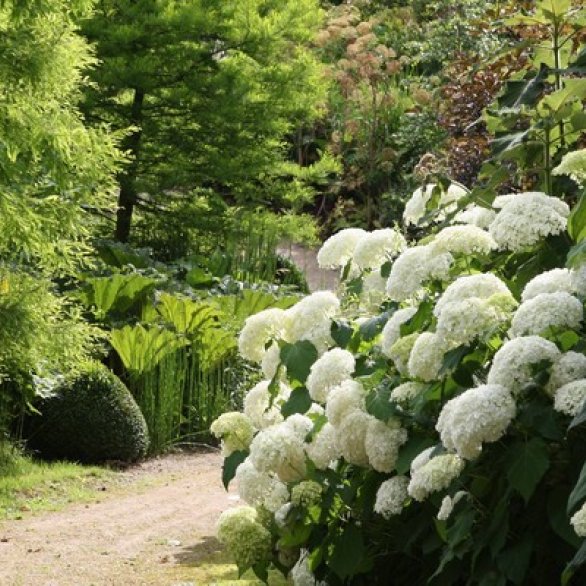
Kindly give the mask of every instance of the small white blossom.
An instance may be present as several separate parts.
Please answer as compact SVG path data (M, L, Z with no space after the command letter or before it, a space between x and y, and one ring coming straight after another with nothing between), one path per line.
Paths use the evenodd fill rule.
M543 293L521 304L514 315L509 333L510 337L517 337L525 335L539 335L552 328L558 328L579 329L583 318L583 305L578 299L565 292Z
M403 218L406 225L412 224L427 225L419 221L427 214L427 205L432 196L436 184L428 184L423 187L415 190L411 197L406 203ZM467 191L462 187L453 183L448 188L448 190L442 193L440 197L439 206L443 210L434 218L440 221L444 219L447 213L451 213L456 209L453 204L466 195Z
M384 355L390 358L390 352L392 347L400 337L400 330L402 325L410 320L417 312L417 307L407 307L409 308L400 309L393 313L385 325L381 335L381 350Z
M344 381L350 379L355 367L355 360L353 354L346 350L335 348L328 351L319 358L311 367L309 375L306 382L306 386L313 400L321 403L325 403L329 392Z
M340 231L327 239L323 244L317 254L317 261L320 268L330 269L345 267L352 257L356 246L362 237L366 234L365 230L358 228L348 228Z
M573 291L582 299L586 297L586 262L577 268L571 271L571 279Z
M392 419L386 423L375 418L372 418L368 426L365 441L365 450L368 457L369 464L378 472L391 472L394 468L397 460L399 448L407 441L407 431L401 427L399 419Z
M553 363L559 358L560 352L554 343L537 336L529 336L516 338L505 343L495 354L492 365L489 372L487 381L489 385L501 385L506 387L514 394L518 393L523 386L531 382L533 378L531 367L543 361L549 361Z
M580 379L586 378L586 357L584 354L572 351L570 351L560 355L558 359L553 364L550 371L550 377L546 387L549 393L552 393L562 386Z
M496 216L496 212L493 210L472 204L460 212L458 212L454 218L454 222L472 225L476 226L480 228L487 229Z
M340 448L342 455L346 461L352 464L363 467L368 467L369 460L365 444L368 428L374 417L362 411L354 410L345 416L337 428L337 442Z
M566 384L555 391L554 398L554 409L557 411L573 417L580 413L586 400L586 379L581 379Z
M574 288L570 271L566 269L557 268L540 274L527 283L523 290L521 300L524 302L536 297L541 294L548 293L565 292L570 294L574 292Z
M502 205L501 209L489 228L490 233L501 248L517 252L521 251L538 243L549 235L555 235L565 231L570 208L559 198L547 196L546 194L537 192L530 192L515 195L501 196L500 200L494 202L493 206Z
M260 312L247 318L238 340L239 351L242 357L253 362L260 363L264 356L266 344L272 339L276 339L282 337L286 324L285 318L286 314L284 310L276 308L272 308Z
M552 172L555 175L567 175L582 187L586 186L586 149L568 152L562 159L560 163Z
M280 347L274 342L264 353L261 363L261 367L264 377L269 380L272 380L276 374L278 368L281 361L280 356ZM282 372L286 374L286 367L282 366Z
M580 537L586 537L586 503L571 517L570 522L573 527L576 534Z
M450 348L446 348L445 342L434 333L424 332L417 338L409 357L408 368L410 376L421 380L425 382L430 382L437 379L442 366L445 353Z
M252 421L244 413L236 412L229 412L221 415L213 422L210 428L211 433L217 438L222 439L222 453L224 457L228 457L233 452L238 451L247 450L254 436L254 429Z
M509 391L505 387L497 385L484 385L468 390L447 402L442 409L437 422L436 428L440 435L443 445L449 450L457 452L463 459L472 460L479 456L482 449L482 444L496 441L502 437L516 414L516 404Z
M437 517L438 520L442 521L446 521L450 517L452 513L454 508L459 501L468 494L466 491L458 491L453 497L447 496L443 498Z
M425 449L416 456L412 461L410 467L410 472L411 476L420 468L425 465L431 460L432 454L436 448L432 446Z
M396 476L383 482L380 486L377 492L376 499L374 507L374 511L386 519L390 519L392 516L400 514L408 497L407 487L409 483L409 479L404 476Z
M392 390L390 397L391 401L401 406L406 406L411 401L421 394L427 387L426 384L410 381L401 384Z
M408 494L417 501L423 501L429 494L446 489L460 474L464 468L464 462L457 454L442 454L432 458L426 463L412 471L411 479L408 488Z
M299 559L291 571L290 574L294 586L327 586L327 583L316 580L309 567L309 560L307 551L302 550Z
M365 406L365 392L363 387L359 382L352 380L347 380L330 392L327 399L326 408L326 415L330 423L335 427L339 426L346 415L356 410L362 410Z
M444 228L437 234L432 242L432 246L439 252L445 253L469 255L478 254L488 255L492 250L497 249L497 244L488 232L475 226L469 225L463 226L452 226Z
M286 485L282 482L271 472L262 472L257 470L248 457L236 470L235 479L238 489L239 496L250 505L256 507L261 506L271 512L275 512L289 500L289 492Z
M262 429L279 422L283 420L280 409L280 405L288 399L291 391L289 387L280 381L279 386L279 390L271 406L269 387L271 381L265 380L254 386L247 394L244 399L243 411L257 429Z
M311 443L306 444L306 452L308 457L314 464L317 469L323 470L327 469L330 465L341 457L341 453L337 441L336 429L332 424L327 422L312 440Z
M395 255L405 249L406 245L405 238L395 229L386 228L367 233L359 240L354 251L353 260L362 270L367 269L378 269Z

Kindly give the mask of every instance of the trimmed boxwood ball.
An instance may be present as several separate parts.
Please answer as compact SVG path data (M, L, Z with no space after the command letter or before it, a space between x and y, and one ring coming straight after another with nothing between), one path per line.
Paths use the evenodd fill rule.
M144 457L147 453L149 442L146 422L136 402L122 381L102 364L96 363L86 367L79 373L68 378L56 388L53 396L43 399L37 407L41 415L31 419L29 427L28 446L47 458L63 459L94 463L110 460L132 462Z

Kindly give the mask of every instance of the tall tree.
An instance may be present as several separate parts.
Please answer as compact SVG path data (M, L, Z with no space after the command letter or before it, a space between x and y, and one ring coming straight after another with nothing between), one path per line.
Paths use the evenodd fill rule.
M286 135L297 125L316 116L323 99L323 84L320 80L318 64L306 47L319 25L321 13L316 0L101 0L93 18L82 25L89 40L95 43L102 66L91 73L95 85L87 95L85 107L88 117L106 122L114 128L128 130L123 145L131 160L120 174L116 237L119 241L128 241L135 207L152 205L153 201L163 201L170 190L185 192L196 187L212 189L228 200L240 202L264 201L262 176L270 176L284 155Z

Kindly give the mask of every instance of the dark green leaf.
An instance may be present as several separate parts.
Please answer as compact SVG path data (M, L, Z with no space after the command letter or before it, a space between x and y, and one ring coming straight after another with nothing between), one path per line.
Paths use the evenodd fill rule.
M569 268L577 268L586 261L586 240L582 240L581 242L573 246L569 251L567 255L566 266Z
M541 479L549 467L550 463L548 451L546 443L541 438L535 437L527 441L519 441L511 445L508 450L505 459L505 463L507 471L507 478L512 488L516 490L524 499L528 503Z
M380 274L382 278L388 278L390 275L393 264L393 262L392 261L388 261L382 265L380 270Z
M572 420L568 428L568 430L570 430L581 425L586 422L586 404L585 402L580 411Z
M563 586L568 586L576 570L586 563L586 541L584 541L572 560L569 563L566 567L562 575L561 584Z
M423 436L411 435L405 444L401 448L399 451L396 467L397 473L401 475L406 473L409 471L412 460L424 450L434 445L436 441L427 436Z
M509 580L515 584L525 584L526 576L531 556L533 552L533 537L529 534L525 534L520 540L516 540L512 545L501 553L498 557L498 567Z
M439 375L443 375L448 373L456 369L462 360L472 349L468 346L460 346L456 348L447 352L444 356L442 366L439 372Z
M234 477L237 469L240 464L245 460L248 455L248 451L234 451L231 455L224 459L222 471L222 481L224 486L227 491L229 484Z
M318 353L314 345L310 341L299 341L293 344L285 344L281 349L280 355L281 361L286 367L288 375L292 378L304 384L310 372L311 365L318 359Z
M290 547L296 547L305 543L308 539L311 533L311 525L307 524L299 523L293 527L291 531L279 539L279 545L289 548Z
M361 530L353 524L346 527L340 535L333 540L331 553L328 559L328 565L339 578L344 580L355 575L362 564L366 551Z
M268 571L269 561L264 561L256 564L252 567L254 573L264 584L268 583Z
M567 512L570 516L578 506L586 497L586 462L582 468L577 482L568 499L567 508Z
M331 328L331 335L333 339L339 347L345 349L348 345L352 337L353 333L353 328L346 323L337 321L333 321Z
M545 85L545 81L548 75L549 71L543 64L535 76L529 79L521 80L513 80L507 81L505 88L502 94L498 99L498 104L499 108L518 108L523 105L534 106L543 92Z
M210 273L203 269L199 267L195 267L187 272L185 279L190 286L194 288L205 288L211 286L214 282L214 277Z
M383 329L393 312L385 312L381 314L366 321L360 325L360 332L362 339L366 341L370 341L374 339Z
M389 380L386 380L369 394L366 399L366 406L368 413L369 413L382 421L386 421L393 415L397 414L398 410L397 406L389 400L393 387Z
M551 527L557 535L573 547L578 548L582 540L576 534L569 521L569 517L566 512L566 507L568 499L569 488L565 486L557 486L548 494L547 509L548 519Z
M401 325L400 332L401 336L405 336L417 332L424 330L426 325L431 321L434 304L430 301L424 301L419 306L417 311L410 320Z
M584 192L572 210L568 220L568 232L572 239L577 243L583 241L586 236L586 195Z
M282 405L281 410L282 415L286 418L296 413L304 414L308 411L312 404L312 400L306 387L298 387L292 391L287 401Z

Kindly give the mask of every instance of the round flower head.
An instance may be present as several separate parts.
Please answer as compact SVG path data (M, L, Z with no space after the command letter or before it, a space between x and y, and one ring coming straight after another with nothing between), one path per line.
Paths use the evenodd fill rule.
M213 422L210 428L211 433L217 438L222 439L222 456L227 457L235 451L240 451L247 450L254 436L254 428L252 422L245 414L238 412L229 412L223 414Z
M571 382L581 379L586 378L586 355L576 352L571 351L560 355L551 367L549 380L546 386L546 390L552 394L559 388Z
M501 385L506 387L514 394L518 393L522 388L533 380L532 366L544 361L555 362L561 354L554 343L537 336L528 336L516 338L505 343L495 354L492 365L489 372L487 381L489 385Z
M472 204L454 216L454 223L459 223L473 225L486 230L496 217L496 212L493 210Z
M391 392L390 399L393 402L403 407L407 406L410 402L418 396L428 387L425 383L411 382L406 382L398 386Z
M586 296L586 262L570 272L571 276L572 290L583 300Z
M253 362L260 363L264 356L266 344L272 339L280 338L283 334L285 326L285 311L277 308L272 308L260 312L247 318L238 340L239 351L242 357Z
M543 193L531 192L510 196L506 196L493 204L503 205L501 209L490 226L489 231L500 248L518 252L535 245L549 235L555 235L565 231L569 212L568 206L558 198L550 197Z
M453 497L447 496L442 500L441 506L437 516L437 520L443 521L447 520L451 515L456 504L464 497L468 494L466 491L458 491Z
M574 514L570 520L570 522L573 527L576 534L580 537L586 537L586 503L584 503L580 509Z
M302 479L306 472L304 444L303 440L286 421L265 429L258 433L253 440L250 447L250 460L257 470L264 472L275 472L282 482L290 482Z
M317 261L320 268L331 269L345 267L347 263L351 260L356 246L362 237L366 234L365 230L358 228L348 228L340 231L326 240L318 252L317 257Z
M369 423L365 439L365 449L369 462L373 469L379 472L391 472L394 468L397 460L399 448L407 441L407 431L402 428L398 419L392 419L386 424L378 419L372 418Z
M340 301L335 294L330 291L318 291L304 298L292 307L286 310L287 326L285 337L288 342L295 342L301 340L309 340L317 346L330 339L331 320L340 311Z
M487 255L493 250L497 248L497 244L489 233L482 229L471 225L464 226L452 226L444 228L437 234L432 242L432 246L439 252L465 255L482 254Z
M293 434L301 440L305 440L305 438L312 430L314 425L312 420L308 417L299 413L295 413L287 418L283 424L285 426L289 428Z
M555 391L554 398L554 409L559 412L574 417L580 413L586 400L586 379L581 379L566 384Z
M317 581L311 571L309 565L309 561L308 552L303 550L300 555L299 559L291 571L290 574L294 586L327 586L326 582Z
M393 345L390 350L388 355L394 364L399 373L405 376L409 375L408 368L408 363L413 348L417 340L421 334L416 332L415 333L399 338Z
M497 385L484 385L473 389L469 390L447 402L444 406L437 421L436 428L440 434L443 445L449 450L456 451L463 459L472 460L481 454L482 444L496 441L502 437L510 423L516 415L516 405L510 393L505 387Z
M280 409L283 402L286 401L290 393L290 388L283 383L279 383L279 390L271 405L269 388L270 382L268 379L260 382L251 389L244 398L243 412L249 418L255 428L262 429L279 422L283 420Z
M391 299L397 301L403 301L413 297L419 292L428 280L446 280L449 276L449 271L454 258L448 253L439 252L431 245L410 247L400 255L393 264L387 283L387 292Z
M434 445L425 449L416 456L412 461L410 467L410 472L411 476L420 468L422 467L430 461L432 457L432 455L436 448Z
M408 364L408 370L411 377L419 379L425 382L430 382L438 379L440 370L442 366L445 352L450 349L445 347L445 342L436 334L427 332L423 332L417 339L410 354Z
M396 476L383 482L380 486L377 492L376 499L374 507L374 511L379 514L385 519L389 519L393 516L401 513L405 502L408 498L407 488L410 480L404 476Z
M579 150L567 153L562 159L560 164L551 172L555 175L567 175L582 187L586 186L586 149Z
M427 214L427 205L433 195L433 191L436 186L435 184L428 184L421 188L417 188L405 205L403 217L405 224L412 224L427 225L419 221ZM452 205L468 193L465 189L456 184L451 184L446 192L443 192L440 197L439 206L444 211L436 216L437 221L445 218L445 214L455 210L455 206Z
M423 501L429 494L446 489L460 474L464 467L464 462L457 454L442 454L432 458L426 463L412 471L411 479L408 488L408 494L417 501Z
M326 406L326 415L330 423L335 427L339 426L346 415L356 410L362 410L365 406L365 392L363 387L359 382L352 380L347 380L331 391L328 396Z
M362 411L354 410L343 418L337 429L337 442L340 448L342 455L346 461L352 464L363 467L368 467L369 460L365 445L366 437L369 425L374 417Z
M264 377L269 380L272 380L276 374L278 368L281 361L280 356L280 349L277 343L273 343L264 353L261 363L261 367ZM282 366L283 375L286 371L286 367Z
M546 332L551 328L579 329L583 318L583 305L578 299L565 292L543 293L521 304L514 315L509 333L510 337L517 337L525 335L538 335Z
M403 250L406 246L406 242L404 238L397 230L386 228L367 233L359 240L354 251L353 260L360 269L378 269L395 255Z
M311 367L309 375L306 382L306 386L313 400L321 403L325 403L329 392L344 381L350 379L355 367L355 360L353 355L349 351L337 348L328 351L319 358Z
M534 298L541 294L548 293L566 292L570 294L574 292L570 270L557 268L540 274L527 283L523 290L521 300L524 302Z
M306 444L306 454L318 470L326 470L331 464L339 459L341 454L337 441L336 429L332 424L328 422L322 428L310 443Z
M219 519L217 535L220 542L225 545L230 553L235 559L239 568L250 568L270 555L271 549L271 534L265 527L258 522L257 513L253 507L240 507L224 511Z
M402 325L410 320L417 312L417 307L409 307L407 308L397 310L388 320L383 329L381 337L381 350L384 355L390 358L390 352L392 347L400 337L400 330Z
M275 512L283 506L289 499L289 492L285 484L280 481L274 474L267 472L261 472L255 468L250 459L248 458L236 469L235 479L238 489L239 496L248 504L256 507L261 506L271 512Z
M322 494L322 485L314 481L308 480L310 481L303 481L292 488L291 495L291 501L294 506L298 506L309 507L319 502Z

